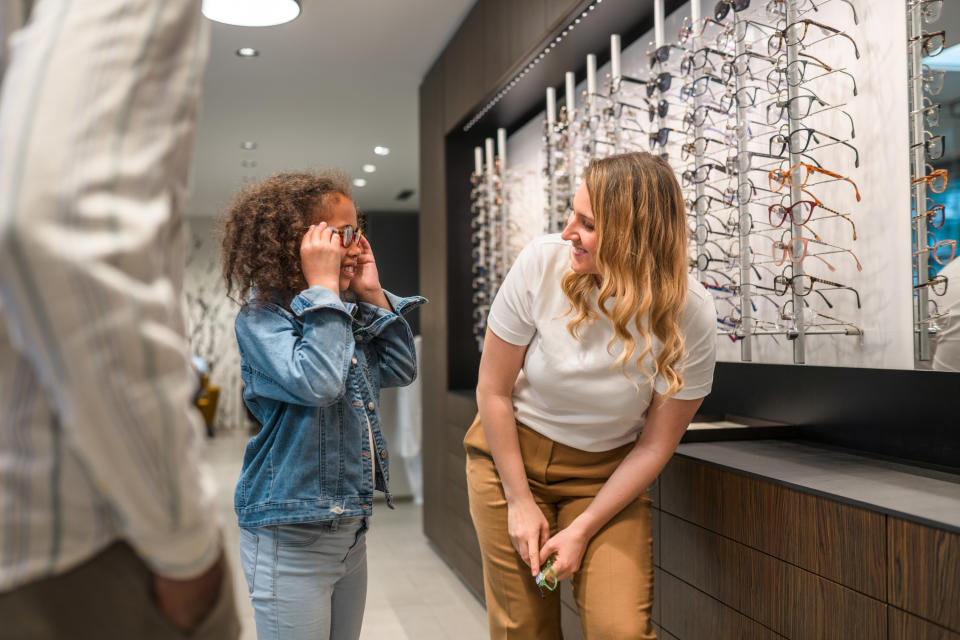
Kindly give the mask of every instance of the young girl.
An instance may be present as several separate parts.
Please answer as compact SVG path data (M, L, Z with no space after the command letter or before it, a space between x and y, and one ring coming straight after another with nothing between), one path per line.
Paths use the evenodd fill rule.
M254 607L258 638L309 638L358 639L366 595L366 561L364 539L375 488L384 492L392 509L388 488L388 455L377 412L381 387L408 385L417 376L413 335L402 315L426 301L421 297L400 298L382 290L372 249L361 230L346 178L338 172L278 174L241 192L227 215L223 245L223 270L228 293L234 300L245 300L234 324L240 351L245 403L263 428L248 444L235 494L235 506L239 521L241 561Z
M480 543L491 638L561 639L559 591L542 599L534 577L547 562L545 592L570 575L585 638L655 638L650 621L653 579L650 499L646 491L668 460L712 383L716 347L714 302L702 285L687 274L686 221L682 192L668 163L647 153L632 153L595 160L587 167L564 233L537 239L521 253L498 292L490 310L476 393L480 414L465 436L470 509Z

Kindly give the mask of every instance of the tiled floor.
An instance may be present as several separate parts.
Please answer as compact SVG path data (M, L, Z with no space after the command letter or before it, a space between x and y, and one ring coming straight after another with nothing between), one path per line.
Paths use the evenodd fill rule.
M432 640L436 639L479 640L488 637L485 611L477 600L430 547L422 533L421 508L408 501L400 501L392 512L383 502L376 502L368 538L368 593L361 640ZM233 510L233 490L238 474L246 435L220 435L209 441L207 456L219 485L219 507L225 527L229 559L233 568L238 604L243 625L242 640L255 640L256 633L245 581L239 568L236 519Z

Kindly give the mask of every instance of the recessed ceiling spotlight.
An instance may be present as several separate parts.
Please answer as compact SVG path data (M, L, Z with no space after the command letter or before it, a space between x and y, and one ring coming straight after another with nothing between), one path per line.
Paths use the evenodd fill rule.
M257 143L253 141L245 141L241 143L241 147L246 150L253 150L257 148Z
M242 160L240 165L244 167L248 167L252 168L257 166L257 162L254 160Z
M366 179L362 178L356 178L352 181L354 186L358 187L362 187L366 186L367 183Z
M300 6L298 0L203 0L202 7L202 12L204 16L213 21L238 26L260 27L282 24L295 19L300 13Z
M242 47L236 50L236 55L240 57L255 57L259 55L259 51L257 49L250 47Z
M384 146L375 146L374 151L375 154L383 156L389 155L390 149Z
M365 164L362 166L362 170L367 173L372 173L376 171L376 166L372 164Z

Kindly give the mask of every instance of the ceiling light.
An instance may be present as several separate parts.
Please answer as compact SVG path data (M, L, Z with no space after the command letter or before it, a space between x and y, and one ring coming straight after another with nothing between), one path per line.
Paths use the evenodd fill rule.
M298 0L203 0L202 7L202 12L204 16L211 20L231 25L256 27L283 24L296 18L301 13Z
M366 179L362 178L356 178L353 180L353 184L357 187L362 187L366 186L367 182Z
M367 173L372 173L376 171L376 166L372 164L365 164L362 166L362 170Z
M253 141L245 141L241 143L241 147L246 150L253 150L257 148L257 143Z
M246 167L252 168L257 166L257 162L254 160L242 160L241 162L241 166Z
M255 57L259 55L259 51L251 47L241 47L236 51L236 55L240 57Z
M390 153L390 149L386 147L382 146L375 146L374 153L378 155L385 156Z

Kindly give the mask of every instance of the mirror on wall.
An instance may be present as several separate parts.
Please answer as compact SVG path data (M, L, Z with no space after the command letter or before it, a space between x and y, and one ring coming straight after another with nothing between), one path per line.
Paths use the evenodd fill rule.
M933 2L912 9L919 17L921 72L919 97L923 104L911 106L922 113L916 124L923 129L925 162L930 163L926 170L938 177L926 184L925 193L914 192L913 221L925 225L926 236L920 243L932 248L922 255L915 253L914 277L915 307L918 316L917 339L915 345L916 365L920 368L960 372L960 260L955 258L960 240L960 148L957 137L960 132L960 9L955 2ZM915 202L918 195L925 198L921 206L925 213L919 213ZM918 230L915 225L913 243L916 252ZM924 344L923 335L929 336L929 344ZM927 318L921 318L925 307Z

